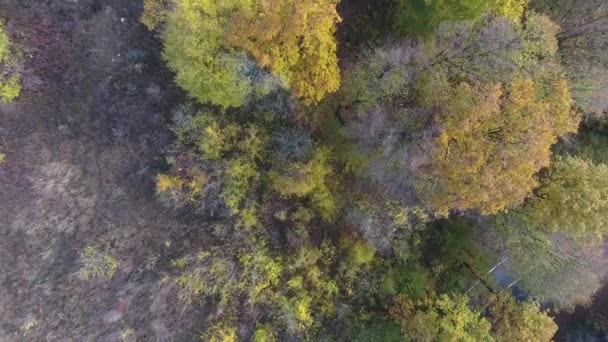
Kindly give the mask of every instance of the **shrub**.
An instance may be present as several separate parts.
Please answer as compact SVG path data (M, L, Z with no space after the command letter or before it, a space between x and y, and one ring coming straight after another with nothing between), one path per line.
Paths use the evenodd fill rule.
M274 342L278 341L276 335L269 324L265 324L260 326L256 329L256 330L253 337L253 342Z
M81 253L80 256L82 266L79 273L79 277L84 280L90 280L98 278L109 280L115 275L118 267L118 261L113 256L103 253L98 246L91 245L86 247Z
M17 98L21 91L21 76L15 70L14 64L16 63L13 53L12 45L9 36L5 29L4 23L0 20L0 101L3 103L7 103L11 102Z

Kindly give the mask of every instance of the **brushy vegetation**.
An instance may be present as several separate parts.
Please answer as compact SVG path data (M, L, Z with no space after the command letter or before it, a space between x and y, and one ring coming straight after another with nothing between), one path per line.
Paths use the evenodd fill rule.
M21 91L21 78L17 70L18 70L16 64L18 61L16 55L16 48L12 43L4 23L0 19L0 101L3 103L7 103L11 102L17 98Z

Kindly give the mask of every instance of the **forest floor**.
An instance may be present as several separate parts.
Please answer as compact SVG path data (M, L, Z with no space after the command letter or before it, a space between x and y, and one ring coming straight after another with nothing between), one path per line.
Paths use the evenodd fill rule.
M171 327L159 321L150 308L154 294L153 289L164 265L180 247L175 241L185 241L193 223L165 211L154 200L154 175L162 164L162 149L170 145L171 135L167 128L172 106L181 100L181 93L174 88L171 75L162 65L159 42L137 22L141 4L130 0L82 1L0 0L0 17L9 18L7 28L24 48L23 95L13 104L0 107L0 148L7 156L0 174L0 341L117 341L129 335L138 340L161 340ZM80 265L78 256L82 248L92 244L108 246L115 252L120 264L117 275L110 281L82 281L77 276Z

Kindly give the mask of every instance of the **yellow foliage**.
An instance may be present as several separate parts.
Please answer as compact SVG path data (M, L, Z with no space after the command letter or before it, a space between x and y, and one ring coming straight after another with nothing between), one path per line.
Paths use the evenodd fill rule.
M336 9L337 0L258 0L236 12L232 16L226 40L231 46L243 49L255 57L261 66L267 66L287 84L293 88L296 95L308 103L320 101L327 93L335 92L341 83L336 54L337 47L334 35L337 23L341 20Z
M253 338L253 342L274 342L278 341L276 335L269 325L265 324L257 328L254 334Z
M140 22L145 25L148 29L152 31L157 29L167 18L168 13L170 4L170 0L143 0L143 7L144 7L142 15L140 18Z
M112 256L104 253L96 246L92 245L87 247L80 253L80 258L83 265L79 273L80 278L84 280L89 280L99 278L109 280L114 276L118 268L118 260Z
M325 220L331 220L335 216L337 209L337 205L329 187L330 176L334 173L330 163L330 150L322 147L317 149L314 154L312 159L306 163L296 162L289 165L286 172L280 174L273 171L269 173L273 188L283 197L287 198L294 197L304 197L309 196L311 200Z
M203 340L207 342L236 342L238 341L235 327L224 322L221 322L216 324L203 336Z
M529 0L497 0L497 7L495 11L497 15L505 17L515 21L520 20L525 10Z
M339 18L336 8L337 0L229 0L219 1L197 0L172 0L174 9L166 13L166 2L161 0L146 0L144 15L141 20L149 27L154 28L167 18L167 28L164 34L165 56L170 67L176 71L177 83L201 102L211 102L224 107L239 106L245 103L249 96L266 93L268 84L249 78L242 73L247 66L246 60L250 55L262 67L267 67L286 85L292 88L295 94L306 103L318 102L327 94L336 91L341 83L336 52L337 45L334 35Z
M296 317L299 322L301 330L303 330L311 326L313 322L313 318L310 311L311 301L313 300L308 296L298 299L295 303Z
M534 81L527 79L516 79L509 85L505 95L500 84L482 89L463 83L445 91L443 110L438 120L442 126L442 132L436 143L432 161L431 174L417 184L418 193L426 204L443 214L452 209L475 209L484 214L491 214L521 203L538 184L534 176L540 169L549 165L552 146L560 136L577 131L580 116L571 110L572 101L566 81L559 80L549 85L548 95L538 89ZM431 101L441 101L436 97L431 96Z
M156 188L158 193L162 193L168 191L181 188L183 184L183 180L176 176L167 175L163 174L159 174L156 178Z
M190 189L190 200L194 201L202 192L205 186L209 182L210 178L207 174L199 171L193 175L191 180L189 181L188 186Z
M501 342L519 341L526 342L551 342L558 328L553 319L540 309L538 304L531 302L520 302L516 300L509 294L502 294L497 296L489 311L496 341Z
M240 261L247 272L255 276L249 278L252 282L242 284L243 287L247 289L250 301L254 303L261 301L263 298L263 293L269 290L273 293L275 292L281 278L283 267L279 259L276 259L269 256L267 250L263 249L252 253L245 254L240 257Z
M10 103L18 97L21 91L21 77L14 69L13 65L15 62L13 54L11 50L12 46L8 35L5 29L4 23L0 20L0 66L3 70L0 76L0 102L5 103Z
M213 121L203 128L203 134L199 144L199 148L208 159L215 160L220 159L224 153L228 151L234 147L234 141L239 133L239 130L237 126L232 124L221 127L217 122Z
M0 99L3 103L7 103L11 102L16 99L20 95L21 90L20 76L14 75L6 81L0 81Z

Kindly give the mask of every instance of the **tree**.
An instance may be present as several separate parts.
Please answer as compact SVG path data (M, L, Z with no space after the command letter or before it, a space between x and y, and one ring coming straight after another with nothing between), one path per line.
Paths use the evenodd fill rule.
M560 44L560 52L572 89L576 105L586 114L600 117L608 108L608 94L605 90L608 86L608 57L605 52L608 47L608 4L602 0L533 0L532 4L534 8L551 16L561 27L561 31L558 36Z
M479 247L494 255L496 260L505 259L504 265L511 276L511 282L526 293L531 298L544 302L552 303L557 309L569 309L579 304L583 305L588 303L595 292L600 288L605 271L604 266L606 261L602 245L588 241L576 240L562 234L557 234L538 229L527 215L523 215L520 210L513 210L481 221L474 228L474 237Z
M532 12L527 15L525 24L488 16L482 22L442 23L431 39L378 50L374 54L366 55L346 73L343 106L353 109L355 119L348 124L362 151L372 155L368 172L373 172L372 177L403 197L408 198L407 185L411 187L426 206L444 214L451 210L476 210L485 214L497 212L521 203L537 185L535 174L549 163L552 145L561 137L577 130L580 118L571 108L572 102L567 82L559 65L556 36L559 28L546 17Z
M442 81L430 80L420 86L420 99L428 105L441 110L436 121L441 127L433 148L427 171L417 185L418 192L424 202L439 211L476 209L485 214L491 214L522 202L537 185L534 175L543 167L548 166L551 154L550 147L564 134L575 132L578 127L578 117L570 110L571 102L566 80L559 80L547 90L540 89L533 80L520 79L511 82L504 96L501 87L496 85L488 88L474 88L464 82L453 88Z
M254 80L247 74L253 63L245 54L223 46L223 36L230 19L227 14L243 7L249 1L243 0L236 0L217 2L191 1L176 0L172 12L168 14L166 29L163 33L164 55L169 67L176 72L176 81L178 85L188 91L193 97L202 102L210 102L225 107L238 107L245 103L254 91Z
M262 67L268 67L288 85L292 87L296 95L307 103L320 101L327 93L335 92L340 84L340 76L337 63L335 34L336 24L341 21L336 9L337 0L257 0L249 8L233 13L225 40L229 45L243 50L252 55Z
M333 171L330 161L330 150L324 147L319 147L314 152L311 160L307 162L294 162L288 165L286 169L281 172L273 171L269 172L269 175L273 189L279 193L283 198L294 198L309 197L314 206L318 209L322 217L326 220L332 220L335 216L337 212L337 206L336 201L330 187Z
M601 240L608 234L608 218L606 214L608 210L608 166L601 164L596 165L589 161L582 159L568 156L557 160L543 178L541 187L535 191L535 196L526 207L526 211L532 218L535 225L553 231L567 233L576 238L592 237Z
M149 30L153 31L157 29L167 18L169 12L170 2L172 0L143 0L143 7L144 7L142 15L140 19L141 23L145 25Z
M167 15L167 24L163 34L164 54L170 68L176 71L176 82L200 102L210 102L225 107L236 107L242 105L250 99L266 95L273 89L282 86L290 87L305 103L317 102L327 94L336 91L340 83L340 78L336 55L335 28L340 19L336 11L336 2L332 0L308 0L304 1L286 0L234 0L217 2L174 0L172 10ZM152 1L142 19L149 27L157 27L159 18L165 16L164 7L157 1ZM265 71L266 66L276 77Z
M403 334L415 341L493 341L490 331L490 323L477 312L470 309L468 305L468 299L464 296L450 296L445 294L434 298L430 297L423 300L415 302L403 295L397 297L389 310L389 314L400 326Z
M517 302L510 293L506 292L497 296L490 307L490 321L492 325L493 336L500 342L516 341L529 342L550 342L557 331L557 326L551 317L539 309L539 305L533 302Z
M403 88L412 82L413 73L417 70L409 65L410 62L416 62L415 58L420 52L420 47L416 45L410 46L396 46L379 47L372 50L364 50L359 56L358 61L347 69L340 92L341 101L343 106L351 106L359 113L365 112L379 105L382 100L386 101L403 92Z

